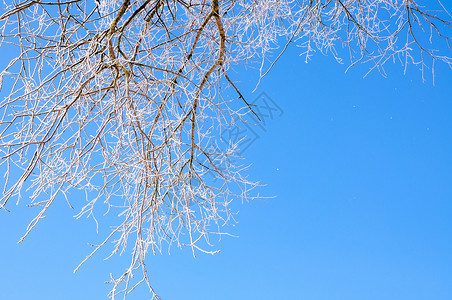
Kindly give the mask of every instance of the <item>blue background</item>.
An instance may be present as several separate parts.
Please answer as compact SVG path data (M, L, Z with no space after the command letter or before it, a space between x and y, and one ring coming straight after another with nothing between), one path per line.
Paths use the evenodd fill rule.
M278 197L236 205L239 224L229 231L241 238L226 237L216 244L223 252L213 256L201 254L194 260L189 249L174 249L170 255L149 256L147 264L154 287L163 299L209 300L214 299L299 299L315 300L452 299L452 186L452 70L444 65L437 64L435 82L426 74L427 82L423 83L420 71L414 66L409 67L405 76L401 64L387 64L388 78L376 73L363 78L368 68L360 66L345 73L346 66L335 63L331 57L316 55L307 65L296 48L290 48L254 94L250 94L256 82L249 74L241 72L233 76L249 100L264 91L285 113L267 122L265 131L243 154L252 165L249 171L250 178L268 185L260 189L261 195ZM103 229L97 236L93 220L74 220L75 211L69 208L61 197L49 211L47 217L21 245L16 244L36 211L25 207L25 200L17 206L9 204L10 213L0 212L0 299L10 300L23 299L107 299L109 272L121 272L130 260L127 254L104 262L107 252L98 254L75 275L71 272L91 249L87 244L99 242L107 231ZM148 299L144 285L127 299ZM78 196L82 204L85 195L74 193L74 202Z

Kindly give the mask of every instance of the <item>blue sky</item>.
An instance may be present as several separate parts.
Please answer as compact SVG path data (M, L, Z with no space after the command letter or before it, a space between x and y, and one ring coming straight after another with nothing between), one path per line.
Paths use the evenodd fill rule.
M234 205L241 212L236 219L240 222L230 231L241 238L227 237L217 244L223 251L215 256L200 254L194 260L189 249L173 250L171 255L149 256L147 265L155 288L163 299L209 300L214 299L302 299L311 300L452 299L452 106L452 71L443 65L436 65L435 86L427 73L425 84L417 67L411 66L404 76L401 64L387 65L388 78L375 73L363 78L368 69L362 65L345 73L346 66L335 63L332 58L316 54L307 65L294 47L290 49L252 95L255 80L243 72L235 76L248 100L264 92L284 111L282 115L269 120L257 139L245 152L246 161L253 164L249 171L250 178L268 185L259 190L263 196L277 196L266 200ZM17 206L10 205L11 213L1 212L0 217L0 299L16 300L23 299L107 299L109 272L120 272L129 262L127 254L104 262L106 252L96 256L75 275L71 272L91 249L86 242L98 242L102 237L95 234L95 223L91 220L74 220L72 211L61 198L49 211L48 216L22 244L17 244L34 212L21 204ZM142 287L129 299L146 299L146 290Z

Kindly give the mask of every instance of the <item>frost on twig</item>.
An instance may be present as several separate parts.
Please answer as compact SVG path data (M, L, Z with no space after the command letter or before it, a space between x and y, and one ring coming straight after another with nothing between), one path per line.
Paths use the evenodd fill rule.
M224 227L235 223L230 201L251 199L257 183L247 181L245 168L230 162L238 146L218 147L218 135L221 128L243 117L243 112L233 101L238 103L251 114L255 113L234 78L234 67L241 65L256 66L263 77L291 44L298 46L307 60L316 51L331 55L342 63L348 59L351 67L362 61L383 74L387 61L400 60L404 65L414 63L424 70L438 61L451 65L448 54L435 51L431 44L450 42L450 16L440 2L430 2L431 11L410 0L334 0L330 1L312 0L291 1L281 0L247 1L221 0L101 0L98 8L93 0L35 1L4 3L0 10L0 50L17 53L8 63L1 62L0 85L2 91L0 133L0 164L5 176L0 209L6 209L11 198L19 199L22 192L31 198L28 203L41 209L26 231L24 239L45 215L48 208L63 194L70 206L75 200L68 195L72 189L82 189L88 197L77 217L88 216L95 218L94 209L103 203L119 212L119 223L80 265L106 245L113 243L112 255L131 249L131 264L118 278L112 277L112 298L122 293L126 296L138 283L146 282L155 298L145 266L146 255L176 246L190 247L194 256L198 252L214 253L219 250L210 246L212 236L227 234ZM141 273L141 279L132 280L137 272Z

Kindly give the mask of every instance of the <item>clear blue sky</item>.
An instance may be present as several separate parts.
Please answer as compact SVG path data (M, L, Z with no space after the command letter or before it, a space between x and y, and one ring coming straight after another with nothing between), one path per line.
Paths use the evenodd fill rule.
M253 95L249 94L255 82L242 73L234 77L250 100L264 90L285 113L267 122L266 131L243 154L253 165L249 172L251 178L267 184L261 191L262 195L278 197L263 202L237 203L239 224L230 230L241 238L224 238L218 245L223 251L215 256L199 254L195 260L188 249L174 249L172 255L149 256L147 265L155 288L164 300L260 299L347 300L421 300L452 300L452 71L443 65L436 65L436 85L432 85L431 75L423 84L420 72L412 65L405 76L401 65L388 65L388 79L375 72L363 79L368 68L361 66L344 74L346 66L337 64L329 57L317 55L307 65L294 48L290 48ZM92 220L74 220L75 213L60 199L33 233L21 245L17 244L34 212L21 205L10 205L11 213L0 212L0 300L107 299L109 272L120 272L130 259L127 255L104 262L105 252L96 256L75 275L71 272L90 250L87 242L97 243L102 237L94 234L95 226ZM144 288L131 295L130 299L148 299ZM83 195L73 195L83 201Z

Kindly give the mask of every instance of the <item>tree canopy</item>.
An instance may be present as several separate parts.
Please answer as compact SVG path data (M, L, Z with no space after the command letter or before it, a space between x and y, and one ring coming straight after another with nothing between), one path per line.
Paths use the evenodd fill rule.
M186 246L195 252L216 253L210 246L210 236L226 234L224 226L235 222L229 204L234 199L254 199L253 189L259 184L247 180L245 168L230 161L237 153L237 142L225 148L218 145L218 136L224 128L254 111L234 77L235 67L248 66L258 69L257 82L266 75L288 47L293 44L307 60L316 52L331 55L339 62L352 66L362 63L385 76L385 63L398 61L404 66L411 64L419 66L423 75L428 70L434 71L435 61L451 64L450 54L436 51L443 44L450 45L451 17L441 2L428 2L427 7L414 0L271 0L256 1L240 0L98 0L28 0L21 2L5 2L0 9L0 51L13 51L14 55L0 72L0 88L6 96L1 99L0 144L0 164L6 175L0 208L7 211L11 198L19 199L26 188L29 205L40 207L40 211L30 223L21 242L45 215L46 211L59 196L65 197L69 205L74 201L69 194L72 188L86 191L86 202L77 216L95 216L94 208L103 204L120 209L120 223L111 232L76 269L108 242L113 242L112 254L123 251L129 243L133 245L131 265L117 278L112 278L111 297L131 292L138 283L146 282L152 295L156 297L146 272L145 259L148 252L157 253L172 246ZM133 279L133 274L141 271L142 279Z

